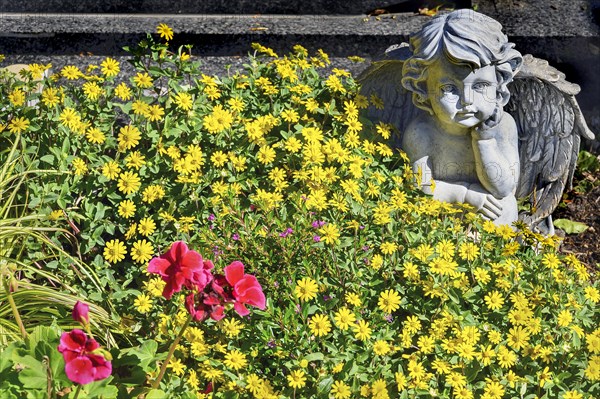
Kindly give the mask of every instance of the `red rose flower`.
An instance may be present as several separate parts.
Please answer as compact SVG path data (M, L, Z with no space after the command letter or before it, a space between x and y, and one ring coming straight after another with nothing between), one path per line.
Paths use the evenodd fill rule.
M234 261L224 269L226 281L233 287L232 294L234 298L234 308L241 317L249 314L249 310L245 306L246 304L254 306L264 310L266 306L266 299L261 286L256 277L244 273L244 265L238 261Z
M76 321L84 325L89 323L89 306L81 301L77 301L73 308L72 313L72 318Z
M75 329L70 332L66 332L62 334L58 348L59 352L61 352L65 361L65 371L68 378L72 381L82 385L107 378L112 373L112 363L102 355L97 353L100 346L93 338L88 338L84 331Z
M170 299L174 293L179 292L183 286L193 290L195 286L200 292L212 279L212 275L210 271L214 266L209 260L204 260L200 254L188 248L184 242L179 241L172 244L171 248L164 254L159 257L155 257L149 262L148 269L149 272L161 275L166 284L163 291L163 295L166 299Z

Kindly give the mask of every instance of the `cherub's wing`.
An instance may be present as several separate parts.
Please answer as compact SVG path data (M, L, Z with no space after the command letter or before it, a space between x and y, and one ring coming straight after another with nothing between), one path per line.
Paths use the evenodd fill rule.
M358 80L361 85L360 93L370 99L370 105L367 111L367 116L373 121L391 124L396 128L389 142L396 147L400 147L402 136L408 124L421 111L412 103L412 94L401 85L403 62L412 54L406 42L388 49L383 60L373 62L371 66L360 75ZM383 101L383 107L377 107L377 101L373 102L373 96Z
M580 91L579 86L565 80L565 75L549 65L547 61L526 55L521 69L509 85L510 100L505 109L513 116L517 124L519 133L520 179L516 194L517 198L528 198L532 206L531 213L521 214L519 218L530 225L534 225L552 214L560 201L565 187L571 188L573 175L576 165L580 145L581 137L593 139L594 135L587 126L578 104L574 96Z

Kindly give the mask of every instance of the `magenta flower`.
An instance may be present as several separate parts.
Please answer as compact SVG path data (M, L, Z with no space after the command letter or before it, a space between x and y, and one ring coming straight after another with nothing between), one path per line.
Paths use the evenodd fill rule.
M89 323L89 306L81 301L77 301L73 308L72 313L72 318L76 321L84 325L85 325Z
M244 265L238 261L234 261L224 269L226 281L233 287L232 294L234 298L234 308L241 317L249 314L249 310L245 306L246 304L257 307L260 309L265 309L266 305L266 299L261 286L256 277L244 273Z
M221 320L225 315L224 311L225 311L224 305L225 301L215 292L205 293L207 292L201 292L199 293L192 293L187 296L185 301L186 305L186 308L196 321L203 321L209 317L216 321Z
M68 378L75 383L82 385L107 378L112 373L112 365L99 351L100 345L92 338L88 338L83 330L75 329L70 332L66 332L62 334L58 351L61 352L65 361L65 371Z
M279 234L280 237L285 238L289 235L293 233L293 229L291 228L287 228L285 231Z
M201 255L195 251L189 250L186 244L182 241L176 241L167 252L159 257L155 257L149 262L148 269L149 272L161 275L163 280L167 283L164 288L163 295L166 299L170 299L174 293L179 292L184 286L190 289L196 289L201 292L207 284L212 280L212 275L210 270L214 267L211 261L203 259Z

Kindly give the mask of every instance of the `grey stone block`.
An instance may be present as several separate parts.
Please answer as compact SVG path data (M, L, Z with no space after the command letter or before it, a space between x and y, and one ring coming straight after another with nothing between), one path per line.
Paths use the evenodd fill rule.
M342 1L320 0L306 0L299 2L284 0L271 0L267 1L245 0L173 0L169 1L159 0L107 0L103 1L91 0L18 0L0 0L0 11L22 13L141 13L152 14L163 13L186 14L320 14L365 14L374 9L388 7L404 1L400 0L350 0Z

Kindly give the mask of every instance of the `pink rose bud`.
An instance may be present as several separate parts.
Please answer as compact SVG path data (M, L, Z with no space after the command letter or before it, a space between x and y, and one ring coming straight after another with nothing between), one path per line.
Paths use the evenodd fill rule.
M77 301L77 302L74 306L72 312L72 316L74 320L83 324L88 324L89 322L89 306L81 301Z

